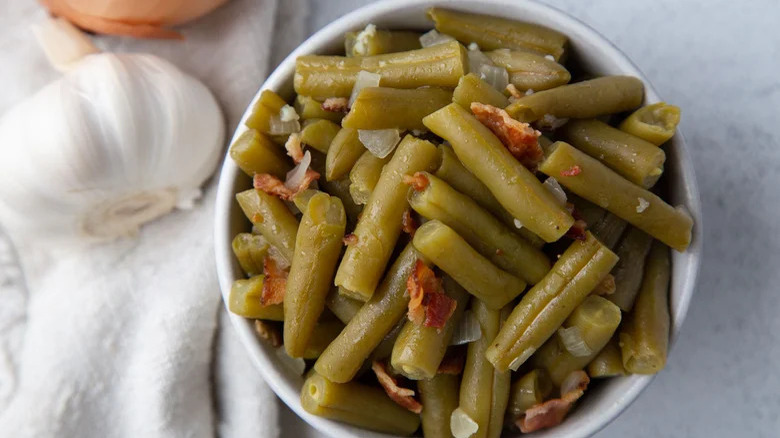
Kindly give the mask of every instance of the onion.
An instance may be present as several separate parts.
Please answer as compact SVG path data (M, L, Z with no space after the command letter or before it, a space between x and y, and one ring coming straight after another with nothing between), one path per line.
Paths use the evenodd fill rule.
M554 130L560 128L568 122L569 118L558 118L551 114L545 114L537 123L538 127L543 130Z
M286 352L284 347L276 348L276 356L285 367L289 369L297 375L302 376L305 370L306 366L305 361L301 358L293 358L289 356Z
M455 38L449 35L440 33L434 29L421 35L419 39L422 47L424 48L439 44L446 43L446 42L455 41Z
M573 326L568 328L561 328L557 331L562 344L569 353L576 357L585 357L591 355L592 351L582 337L581 329L577 326Z
M299 120L299 116L296 111L291 105L285 104L281 109L279 114L281 122L287 122L295 120Z
M311 163L311 153L307 150L304 155L300 163L286 174L285 186L291 190L296 190L304 180L305 174L309 167Z
M361 70L358 72L348 103L348 107L351 107L354 102L363 88L370 87L376 87L380 85L381 75Z
M503 67L482 64L480 68L479 73L480 78L484 80L494 88L502 92L505 90L509 82L508 71Z
M484 65L491 66L495 65L490 58L478 49L471 49L471 47L467 53L469 64L469 71L478 75L479 75L481 71L481 67Z
M482 336L481 326L473 313L469 310L464 312L463 316L458 325L456 325L449 345L459 345L469 343L480 339Z
M564 190L557 180L553 177L549 177L544 181L543 186L551 192L561 205L565 205L567 201L567 197Z
M356 35L355 42L353 49L354 54L359 55L366 55L368 47L367 48L368 39L376 35L376 26L373 24L368 24L365 29L360 32Z
M287 270L291 265L291 261L287 260L287 258L279 251L277 247L273 245L269 245L268 256L276 262L278 269Z
M379 158L385 158L391 153L400 141L400 131L397 129L384 129L380 130L358 130L359 140L373 155Z
M279 115L270 117L269 122L269 135L284 135L299 132L301 128L298 120L283 121Z
M521 229L523 226L522 222L520 221L516 218L514 218L513 221L514 224L517 229Z
M468 438L479 430L479 425L462 409L459 407L452 412L450 420L450 427L452 435L456 438Z

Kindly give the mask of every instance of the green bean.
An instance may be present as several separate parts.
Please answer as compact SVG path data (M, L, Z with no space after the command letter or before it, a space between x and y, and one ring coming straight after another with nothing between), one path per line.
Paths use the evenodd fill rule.
M577 355L567 350L561 339L555 336L551 337L532 357L531 361L534 367L543 368L547 371L553 383L558 387L569 374L575 371L582 370L599 352L608 342L616 331L621 319L621 311L617 306L602 297L591 295L572 312L561 327L562 330L576 330L577 336L582 343L582 351L576 351Z
M423 122L433 132L449 142L463 165L488 187L491 192L506 210L526 227L547 242L554 242L564 235L574 222L572 217L552 194L539 182L537 178L516 159L493 133L462 107L456 104L451 104L424 118Z
M618 343L618 334L615 334L607 344L588 365L587 369L588 375L592 378L602 378L618 376L622 376L627 374L622 362L621 352Z
M408 135L399 143L391 160L384 168L377 183L368 200L361 217L353 233L356 238L356 242L348 246L336 275L335 284L357 293L361 297L368 299L373 293L385 269L401 230L403 212L409 207L405 196L408 188L402 181L402 177L418 171L428 170L433 167L437 156L437 150L432 143Z
M392 154L384 158L379 158L369 151L365 151L356 162L349 174L350 185L349 190L351 196L354 202L359 205L363 205L367 203L381 175L383 169L388 162L392 159Z
M307 95L317 99L324 99L330 97L349 97L359 71L365 71L381 74L381 86L397 88L414 88L425 86L455 87L460 77L467 73L468 63L465 47L453 41L416 50L380 55L361 57L320 56L314 55L301 56L297 58L294 80L294 87L297 94Z
M501 49L485 53L495 65L506 68L509 75L509 82L520 90L530 90L539 91L554 88L566 84L571 80L571 76L567 69L557 62L536 54L522 51L513 51L505 49Z
M405 325L406 321L407 320L402 317L371 353L364 366L369 365L368 369L374 360L383 361L390 358L392 354L393 348L398 338L401 331Z
M556 331L569 315L588 295L610 271L617 261L617 256L594 237L590 232L586 232L586 240L573 242L561 256L544 279L528 291L514 309L506 324L486 353L488 359L500 372L511 368L515 370L527 360Z
M301 403L304 409L311 414L335 420L379 432L407 436L415 432L419 426L420 420L419 416L399 406L388 397L382 389L354 382L346 383L333 383L321 375L314 373L305 380L301 390Z
M623 219L609 212L605 212L601 220L595 223L591 229L591 232L606 246L611 249L614 249L624 231L628 225Z
M437 374L432 379L420 380L417 384L423 409L421 416L423 438L453 438L450 428L451 413L458 407L459 376L448 374Z
M259 173L266 173L274 175L280 178L284 178L286 174L291 168L290 164L278 151L279 148L275 145L265 136L252 128L246 131L231 145L229 154L234 161L247 175L252 176Z
M528 122L541 119L546 115L550 115L560 118L594 118L602 115L618 113L638 107L642 102L644 90L642 82L637 78L626 76L606 76L590 80L564 85L551 89L538 92L522 97L507 107L506 111L513 117L521 121Z
M342 128L333 139L327 153L325 176L328 181L337 180L341 179L347 176L355 163L366 150L359 139L357 130L350 128Z
M462 287L449 277L445 275L443 282L446 293L457 302L455 310L445 324L444 328L427 327L412 321L406 321L394 344L391 356L391 366L399 373L412 380L430 379L434 377L444 356L455 329L463 315L470 296Z
M345 114L339 111L327 111L322 108L322 102L308 96L297 95L293 106L302 120L317 119L325 119L336 123L340 123Z
M636 374L651 374L659 372L665 366L668 348L670 320L668 305L668 294L670 274L670 257L668 249L655 242L648 255L641 287L632 310L620 332L619 338L623 364L628 372Z
M621 130L659 146L667 141L673 136L680 121L680 108L676 106L667 104L663 102L659 102L638 109L626 118L619 126Z
M418 258L418 254L409 243L388 270L377 290L348 323L337 338L328 346L314 365L316 371L334 382L347 382L353 378L365 360L396 324L406 314L409 298L406 288L406 281Z
M631 311L633 304L642 282L643 270L644 263L651 246L653 239L641 230L632 227L625 234L615 252L621 258L613 271L616 289L614 293L605 297L627 312Z
M302 355L302 358L311 360L312 359L317 359L325 349L338 335L344 327L344 323L337 319L330 319L328 320L322 320L317 323Z
M478 424L478 430L471 438L498 438L503 427L504 417L509 398L510 382L510 372L497 370L485 359L485 353L498 332L509 311L509 307L502 309L492 309L484 302L478 299L473 299L471 308L480 326L482 337L474 342L469 343L461 383L458 408Z
M430 220L421 226L416 232L413 239L413 243L416 249L461 285L470 293L483 301L493 309L501 308L524 291L526 285L524 281L505 271L501 270L480 254L450 227L437 220Z
M236 198L244 214L261 233L272 246L276 247L279 251L288 261L292 261L299 222L282 201L278 198L256 189L250 189L236 194Z
M476 42L482 50L509 49L530 51L537 53L552 55L556 61L564 54L564 47L567 43L567 37L559 32L540 25L516 21L503 18L436 8L432 8L428 12L429 17L435 22L435 27L439 32L453 36L464 44Z
M338 258L342 248L346 222L345 214L341 201L336 197L320 192L312 197L304 209L300 227L296 238L295 249L286 286L284 305L285 316L284 333L284 347L290 357L302 357L313 333L316 323L325 307L325 300L330 288Z
M410 188L408 199L411 207L425 218L438 220L450 227L468 242L471 246L501 269L521 278L531 285L541 280L549 270L551 265L546 255L509 229L467 196L458 192L440 179L428 173L422 173L428 182L424 189Z
M326 307L340 320L346 325L355 315L365 303L361 301L350 298L343 294L339 293L339 288L333 288L326 299Z
M270 128L270 118L279 115L280 110L287 103L277 94L270 90L263 90L250 115L247 119L245 123L248 128L253 129L268 135Z
M272 320L277 321L284 321L284 315L281 303L277 304L264 306L261 302L262 291L264 275L258 275L248 279L240 279L235 281L231 287L228 303L228 307L231 312L247 318Z
M556 142L544 161L539 166L540 171L550 176L555 176L562 185L578 195L598 205L678 251L684 251L690 243L693 222L689 214L680 208L676 209L665 202L658 196L626 180L596 160L564 142Z
M238 233L232 241L232 248L235 256L246 275L250 277L259 274L263 273L263 261L269 250L269 245L265 238L249 233Z
M318 182L319 186L330 194L338 197L342 202L347 216L348 226L351 230L357 222L358 217L362 211L362 207L354 203L349 192L350 181L346 178L330 181L321 178ZM321 175L325 173L326 160L326 156L315 149L310 150L312 160L310 167Z
M468 196L494 215L511 229L531 243L534 247L539 248L544 245L544 241L526 228L517 230L512 215L505 210L485 185L463 166L451 147L445 143L438 146L440 154L440 163L434 174L445 181L458 191Z
M600 223L606 214L605 210L578 196L570 193L568 196L568 202L571 202L574 206L577 213L588 225L588 227L592 233L594 232L594 226ZM604 243L604 240L599 237L595 232L594 235ZM609 247L611 245L605 245Z
M422 48L419 39L421 34L417 32L403 31L395 31L379 30L367 27L365 30L358 32L347 32L345 35L345 50L346 56L368 56L407 51Z
M470 73L461 77L452 95L452 101L464 107L465 109L470 110L470 106L472 102L477 102L502 108L508 105L509 101L503 94L473 73Z
M524 375L513 383L510 389L510 396L507 411L507 417L510 423L514 423L516 419L525 414L525 411L535 405L540 404L546 400L551 394L553 389L553 385L547 372L543 369L534 369Z
M596 119L574 120L567 123L560 131L563 139L592 157L597 159L610 168L630 181L645 188L650 188L656 183L662 174L665 160L665 155L664 151L651 143L612 127Z
M433 87L410 89L379 87L366 87L361 90L341 125L347 128L371 130L388 129L415 130L424 130L425 127L422 122L422 118L452 102L452 92L441 88Z
M327 154L331 143L341 129L339 125L331 121L323 119L310 119L305 122L300 134L302 143L308 145L322 153Z
M296 208L302 213L305 211L310 200L316 195L323 192L313 189L307 189L298 193L293 197L292 201Z

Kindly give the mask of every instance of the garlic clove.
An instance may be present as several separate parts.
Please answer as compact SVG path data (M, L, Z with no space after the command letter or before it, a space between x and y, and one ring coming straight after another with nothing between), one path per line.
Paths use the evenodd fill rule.
M92 43L90 39L68 21L62 18L52 18L32 25L32 30L52 66L60 72L66 72L72 70L81 59L88 55L101 52Z
M171 212L176 207L176 189L164 189L156 191L144 191L132 194L124 198L114 201L108 201L94 206L86 212L82 225L82 231L86 236L101 239L113 238L119 236L132 236L136 235L141 225L158 218Z

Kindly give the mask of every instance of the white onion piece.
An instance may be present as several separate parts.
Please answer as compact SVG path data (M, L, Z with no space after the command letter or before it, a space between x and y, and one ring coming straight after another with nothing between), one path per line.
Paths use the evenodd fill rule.
M305 370L306 366L305 361L301 358L293 358L289 356L286 352L284 347L276 348L276 355L282 364L293 372L297 375L302 376Z
M473 313L469 310L464 312L463 316L458 325L456 325L451 339L449 345L461 345L479 340L482 336L481 326Z
M554 56L547 54L549 55L545 55L544 58L551 61L555 61L555 60Z
M291 190L296 190L304 180L306 171L307 171L311 163L311 153L307 150L304 155L300 163L286 174L285 187Z
M456 438L468 438L478 431L479 427L478 423L471 418L464 410L459 407L452 412L450 420L450 426L452 435Z
M483 52L477 49L475 50L470 49L467 53L469 64L469 71L478 75L479 75L481 71L481 67L484 65L491 66L495 65L490 58L486 56Z
M523 226L522 222L516 218L514 218L513 221L514 224L517 229L521 229Z
M269 122L269 135L284 135L294 133L300 131L300 124L298 120L283 121L279 115L270 117Z
M568 328L561 328L557 331L562 344L569 353L576 357L586 357L592 354L592 350L587 344L582 337L581 329L577 326L573 326Z
M378 87L381 79L381 75L361 70L357 75L348 103L348 107L351 107L354 102L362 89L368 87Z
M479 45L475 42L472 42L467 45L468 50L480 50Z
M563 188L559 183L554 177L549 177L544 181L543 186L550 191L560 204L565 206L567 200L567 196Z
M368 39L376 35L376 26L373 24L368 24L365 29L360 32L356 35L355 44L353 48L353 52L357 55L366 55L368 48Z
M281 122L287 122L295 120L299 120L299 116L294 108L288 104L285 104L281 109L279 114Z
M385 158L391 153L400 141L400 131L397 129L384 129L380 130L358 130L359 140L373 155L379 158Z
M544 130L554 130L560 128L568 122L569 118L558 118L551 114L545 114L537 123L540 128Z
M291 265L291 261L286 258L278 249L278 248L273 245L269 245L268 256L275 261L278 268L283 270L288 269Z
M481 79L482 79L499 91L503 92L506 88L509 82L508 71L503 67L501 67L484 64L480 66L479 75Z
M446 43L446 42L455 41L455 38L449 35L440 33L434 29L421 35L419 39L422 47L424 48L439 44Z

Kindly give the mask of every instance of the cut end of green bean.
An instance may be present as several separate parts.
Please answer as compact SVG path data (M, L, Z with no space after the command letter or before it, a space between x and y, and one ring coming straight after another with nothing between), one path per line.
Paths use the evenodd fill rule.
M663 102L648 105L637 110L626 118L620 125L621 130L659 146L672 138L680 121L680 108L676 106L667 104Z
M243 279L237 280L233 283L229 297L228 303L228 307L231 312L243 317L257 319L264 319L278 321L284 321L284 316L282 306L278 304L265 306L261 304L261 300L264 276L258 275L249 279Z

